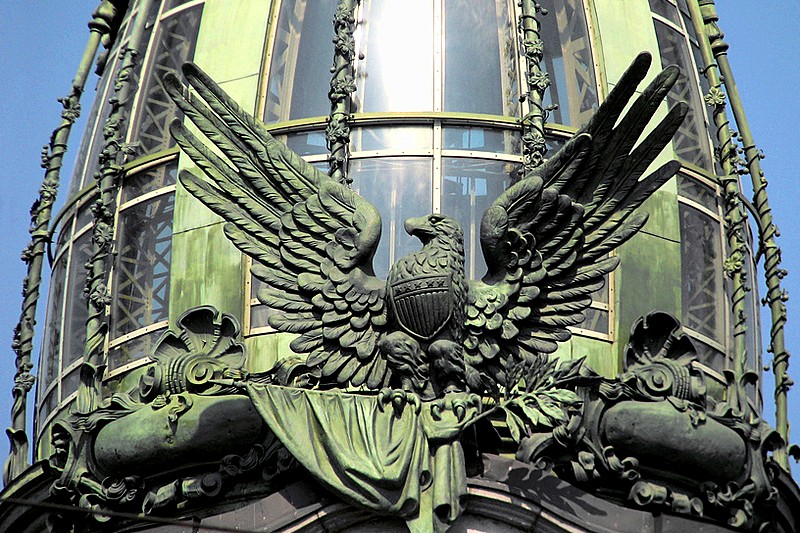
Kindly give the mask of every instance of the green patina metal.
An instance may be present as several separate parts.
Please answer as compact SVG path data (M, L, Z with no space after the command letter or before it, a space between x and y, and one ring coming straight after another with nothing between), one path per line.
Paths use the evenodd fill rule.
M108 47L116 32L127 2L106 0L100 3L89 23L90 35L68 95L58 100L63 106L60 124L53 132L42 153L42 166L46 171L37 199L31 208L30 242L22 254L22 259L27 265L27 273L23 285L23 299L20 319L15 329L12 347L16 354L16 373L12 390L13 402L11 414L11 427L6 430L11 444L11 451L4 468L3 481L6 485L28 466L28 440L25 430L27 409L26 405L27 395L36 380L30 372L33 366L31 360L32 344L43 262L46 247L50 239L50 227L52 208L55 201L59 185L61 168L72 126L80 114L80 100L93 62L102 41Z
M754 195L753 203L759 220L759 251L764 257L764 272L768 293L762 302L770 308L772 323L769 350L773 355L772 367L775 379L776 429L785 441L789 442L788 403L788 391L793 383L788 374L789 353L785 346L784 331L787 315L785 303L789 296L781 286L781 280L788 272L781 268L781 251L775 240L779 233L772 216L768 200L767 181L759 163L763 155L756 145L746 117L727 55L728 45L723 40L724 35L717 25L718 18L713 0L700 0L699 4L705 25L705 32L717 63L744 149L745 160L744 165L751 178ZM783 467L788 469L788 456L785 450L776 450L776 458Z
M333 23L335 35L333 40L334 48L334 58L331 70L332 74L328 96L331 103L331 110L326 131L326 136L329 152L329 176L342 183L351 183L352 179L347 177L347 170L350 135L350 127L348 123L350 116L350 95L356 90L354 74L355 40L353 35L355 26L355 12L360 0L340 0L334 15Z
M717 157L722 169L722 175L717 177L723 196L728 247L728 255L724 264L725 271L731 280L733 289L730 295L734 320L733 337L733 367L738 378L755 369L747 369L747 349L745 340L746 326L745 298L749 290L747 270L744 265L747 255L747 246L745 236L745 224L746 218L741 200L741 192L739 184L739 168L742 163L726 111L726 100L717 66L714 60L714 53L708 41L701 38L700 49L704 64L701 69L710 84L709 93L703 97L706 103L712 110L719 147ZM706 28L699 5L693 1L688 3L696 35L706 35Z
M616 267L619 259L605 255L634 235L647 220L633 211L677 172L679 163L671 161L640 181L647 167L670 140L686 112L684 104L676 107L637 145L637 141L679 73L673 66L660 73L623 118L619 119L649 67L651 57L644 53L632 65L592 121L554 156L501 195L485 213L481 227L481 241L489 271L481 282L465 282L462 232L455 220L436 214L406 220L406 230L424 243L421 251L403 257L391 268L387 281L375 278L370 264L380 237L380 213L345 185L321 173L279 143L199 69L187 64L183 73L202 100L191 98L173 75L164 80L170 94L187 117L227 158L221 159L180 123L171 127L178 144L212 180L211 184L185 172L180 177L184 187L226 221L226 236L254 261L252 273L267 285L258 299L280 312L269 317L270 325L279 331L300 334L290 345L293 352L307 355L302 366L316 373L317 379L338 387L399 388L380 392L377 399L346 400L342 392L330 392L344 411L356 409L364 424L325 427L326 435L312 433L311 439L320 449L307 456L307 440L294 441L313 410L315 418L343 419L330 412L338 403L301 388L286 392L249 387L250 396L274 432L298 460L324 484L350 502L405 518L412 530L443 529L459 516L464 486L464 457L457 439L464 428L492 414L503 415L514 440L521 441L529 426L552 426L567 419L558 406L576 403L578 397L562 388L580 375L582 359L558 366L551 354L570 336L567 326L579 323L589 295L603 285L603 277ZM402 470L430 471L443 493L405 485L389 489L388 463L350 479L337 474L354 455L367 464L380 456L364 449L338 456L328 442L360 442L362 438L388 449L407 449L408 454L393 458ZM377 503L360 494L374 486L398 495ZM480 416L476 393L490 400L490 408ZM383 403L391 403L396 417L376 414ZM412 440L396 443L387 437L399 434ZM426 404L418 422L419 406L406 413L408 405L418 405ZM359 436L353 431L378 432Z
M540 64L544 54L544 44L540 37L539 31L540 27L537 16L545 16L548 12L533 0L521 0L521 14L519 22L520 46L526 65L525 79L527 88L524 98L528 106L527 114L522 118L524 171L529 172L543 163L546 146L544 134L545 110L542 103L544 94L550 84L548 74L542 70Z
M125 130L125 111L133 91L131 86L148 13L153 0L142 0L136 20L132 22L133 27L115 83L115 91L111 101L111 109L104 131L105 144L100 156L101 169L96 178L98 196L92 207L94 218L93 224L92 251L87 267L86 289L89 311L87 322L87 335L76 405L77 412L86 413L97 408L103 396L102 381L105 368L105 341L108 328L106 308L109 302L108 283L108 261L113 243L114 225L114 206L121 176L121 160L130 150L122 141Z
M53 499L83 506L98 522L66 512L55 520L56 531L76 526L110 530L132 527L147 515L183 516L274 492L273 480L287 471L315 479L338 499L374 514L401 518L412 531L446 530L468 506L467 484L487 455L501 451L470 440L499 428L507 452L536 469L547 469L578 487L642 510L699 516L740 529L757 529L772 520L770 462L780 441L746 399L747 374L729 375L724 395L696 369L697 351L675 318L652 308L680 312L680 248L673 185L662 187L680 167L672 160L642 180L648 166L670 158L662 153L686 110L681 106L666 114L661 103L678 73L669 67L629 107L648 68L643 56L620 78L593 120L577 133L556 126L562 136L575 133L565 147L544 161L545 111L537 17L544 14L538 4L522 0L519 33L527 64L529 111L523 119L525 173L485 213L480 235L489 272L480 282L465 281L460 227L449 217L433 215L406 220L406 228L424 244L395 263L386 281L375 278L370 264L379 238L380 213L347 187L348 130L354 125L443 124L519 127L517 119L462 113L373 113L351 116L353 0L341 0L334 24L337 33L328 124L331 177L315 170L269 135L320 128L326 122L319 117L263 126L235 103L250 104L255 81L213 52L207 55L226 81L218 85L194 67L187 67L188 91L172 76L165 82L189 121L173 129L187 157L180 157L181 181L176 190L173 263L170 309L170 329L156 344L150 363L122 376L103 398L98 390L104 363L91 334L104 326L92 315L78 409L53 421L50 462L61 477L50 489ZM567 347L569 362L554 356L607 274L623 261L626 280L617 294L617 323L634 324L629 336L613 333L624 355L615 359L608 344L582 337ZM89 289L101 297L105 279L93 269L109 252L100 230L113 229L111 193L125 171L175 152L123 164L115 128L132 86L121 83L109 127L95 221L96 240ZM267 285L258 298L272 308L275 333L242 340L237 320L248 296L240 291L244 260L234 247L253 259L253 274ZM727 193L730 249L741 253L742 208ZM746 289L744 272L729 259L736 312ZM209 2L218 13L202 23L223 24L228 3ZM729 152L723 188L729 194L735 153ZM729 135L723 109L715 109L719 135ZM136 65L132 53L123 63L122 78ZM633 210L650 212L652 230L641 230L646 218ZM195 196L211 209L197 209Z

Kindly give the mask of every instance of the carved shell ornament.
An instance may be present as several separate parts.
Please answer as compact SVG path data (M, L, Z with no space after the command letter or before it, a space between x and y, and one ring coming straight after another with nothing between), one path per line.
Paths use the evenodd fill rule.
M157 363L149 366L139 382L139 392L143 401L149 401L161 394L176 394L184 392L203 394L217 394L226 386L214 380L240 378L245 356L243 345L238 342L240 332L238 324L234 318L209 306L192 309L180 316L174 328L169 330L158 340L151 357Z

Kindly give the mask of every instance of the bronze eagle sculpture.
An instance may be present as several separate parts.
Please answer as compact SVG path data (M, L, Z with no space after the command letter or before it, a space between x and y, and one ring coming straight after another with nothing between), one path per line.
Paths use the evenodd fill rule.
M175 76L169 75L164 82L177 105L215 147L210 148L178 120L171 130L181 148L211 180L181 172L182 186L226 221L225 234L239 249L253 259L252 274L266 285L257 295L260 301L279 312L269 317L269 324L278 331L298 334L291 344L292 351L307 355L307 365L318 369L325 380L340 387L399 388L425 399L440 398L450 390L480 393L507 386L511 368L553 353L570 335L569 326L580 324L595 292L604 286L604 276L616 268L619 258L609 254L645 225L647 214L634 211L679 170L679 163L671 160L643 178L647 169L672 138L688 109L682 102L667 112L645 136L644 131L680 74L677 66L666 67L634 101L635 91L650 67L650 54L638 55L591 120L556 153L503 192L484 213L480 227L480 244L488 270L481 280L470 281L465 278L463 232L454 218L436 213L405 221L405 230L422 241L422 249L399 259L391 268L386 281L375 276L372 263L381 235L381 216L375 207L349 187L318 170L271 136L264 125L245 112L204 73L190 63L182 70L194 93L189 93Z

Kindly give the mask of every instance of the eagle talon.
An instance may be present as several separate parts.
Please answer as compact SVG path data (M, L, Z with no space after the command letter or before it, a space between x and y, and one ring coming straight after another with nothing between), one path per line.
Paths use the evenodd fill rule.
M380 411L384 412L385 408L385 404L388 404L391 400L392 390L388 388L384 388L379 391L377 395L377 405Z
M406 405L410 405L414 407L414 411L417 415L421 409L421 400L415 393L400 389L393 389L385 388L377 393L377 404L378 408L381 412L385 412L385 406L391 404L395 414L399 419Z

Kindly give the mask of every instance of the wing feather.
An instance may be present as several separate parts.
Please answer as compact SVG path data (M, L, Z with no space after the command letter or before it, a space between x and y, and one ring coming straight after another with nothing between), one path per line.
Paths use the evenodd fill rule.
M592 301L592 295L604 286L604 277L618 266L618 258L608 255L638 232L647 220L647 214L635 212L643 202L676 173L680 165L673 160L641 178L676 132L687 111L685 104L678 105L667 113L647 135L643 134L680 74L676 67L669 67L656 76L628 108L651 63L650 54L640 54L624 74L589 123L548 160L502 194L485 213L481 226L481 246L489 270L482 280L471 285L466 313L465 359L469 364L468 376L483 376L479 381L488 389L493 386L486 381L490 375L503 387L510 366L555 351L559 343L569 339L571 326L580 324Z
M185 189L226 221L225 234L241 251L255 259L251 271L264 285L257 293L259 300L276 311L268 317L269 324L277 330L299 335L289 344L294 352L308 354L307 364L320 367L323 375L341 384L378 386L387 382L389 370L378 347L378 341L386 325L385 282L374 277L371 262L380 238L381 219L376 209L353 191L325 175L273 138L262 124L247 113L196 66L189 64L184 67L184 74L194 92L190 94L174 76L168 75L165 80L167 90L185 116L206 139L202 140L192 131L178 122L170 126L178 144L210 181L183 171L179 179Z

